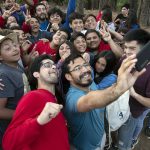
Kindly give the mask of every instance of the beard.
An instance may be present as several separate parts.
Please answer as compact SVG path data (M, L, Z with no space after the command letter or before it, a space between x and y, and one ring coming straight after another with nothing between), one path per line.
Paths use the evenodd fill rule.
M91 76L92 72L91 74L91 71L88 71L84 73L79 76L79 80L76 80L76 84L82 87L87 87L91 85L93 81L92 78L92 77L88 79L87 80L85 83L81 81L85 80L83 79L85 75L87 75Z
M82 87L89 87L92 83L92 79L90 80L86 83L76 82L76 84Z
M42 14L38 17L40 21L41 19L43 22L46 18L46 14L42 13L44 14Z

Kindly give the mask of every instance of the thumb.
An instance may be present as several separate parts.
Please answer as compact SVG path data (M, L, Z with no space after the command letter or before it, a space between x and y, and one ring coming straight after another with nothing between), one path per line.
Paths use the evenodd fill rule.
M59 107L61 110L63 107L63 105L60 104Z

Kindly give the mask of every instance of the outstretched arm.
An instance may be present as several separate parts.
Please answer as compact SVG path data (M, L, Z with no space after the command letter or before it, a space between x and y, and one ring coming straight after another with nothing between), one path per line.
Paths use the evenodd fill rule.
M100 90L94 91L89 92L87 95L80 97L77 103L77 110L80 112L86 112L91 110L95 108L105 107L107 105L114 101L120 96L127 90L131 87L132 87L136 80L145 70L145 69L140 72L137 72L131 73L131 71L134 67L136 62L137 62L137 59L135 59L135 55L132 55L124 60L118 72L118 74L117 83L108 88L104 90Z

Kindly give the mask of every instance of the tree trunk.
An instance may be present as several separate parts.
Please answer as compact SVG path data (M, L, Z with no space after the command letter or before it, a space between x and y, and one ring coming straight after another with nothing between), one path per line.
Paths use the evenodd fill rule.
M136 13L138 9L138 0L129 0L130 8L131 9L133 9Z
M101 10L106 3L107 5L109 0L99 0L99 9Z
M150 6L150 0L143 0L142 8L141 12L140 21L142 25L146 26L150 26L150 8L149 10Z
M140 19L141 12L143 1L144 0L139 0L137 12L137 14L138 22Z
M79 14L84 14L84 1L82 0L77 0L77 7L76 8L77 12L81 13Z
M109 5L111 6L112 10L116 10L117 2L117 0L109 0Z

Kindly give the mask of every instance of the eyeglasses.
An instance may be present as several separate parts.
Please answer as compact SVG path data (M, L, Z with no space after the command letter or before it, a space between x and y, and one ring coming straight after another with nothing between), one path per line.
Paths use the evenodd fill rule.
M53 68L51 67L56 65L55 64L51 62L47 62L45 63L41 63L41 67L42 66L45 68Z
M91 68L90 64L88 63L84 63L86 64L76 66L75 68L68 72L79 71L80 71L84 68L82 67L87 68Z

